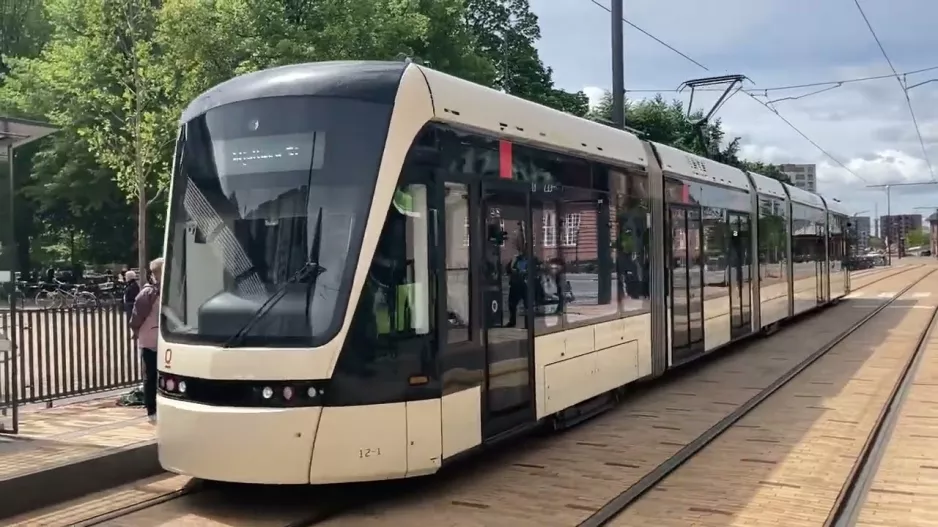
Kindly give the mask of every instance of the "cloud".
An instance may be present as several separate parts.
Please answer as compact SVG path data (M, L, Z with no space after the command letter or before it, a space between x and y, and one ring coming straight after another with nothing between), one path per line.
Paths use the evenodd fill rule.
M816 94L824 86L765 92L756 91L772 87L882 75L891 73L853 4L780 0L718 0L703 3L693 0L659 0L655 2L627 2L626 17L711 69L707 72L629 27L625 29L626 88L630 90L665 89L663 96L688 101L688 95L672 91L685 79L739 72L756 82L746 86L761 102L774 100L779 116L743 93L737 94L716 113L730 136L741 136L741 152L745 158L770 162L817 163L820 191L840 198L858 211L878 207L883 215L887 205L883 191L867 189L865 185L929 180L931 176L902 91L895 78L847 84ZM584 89L592 101L611 85L609 14L584 0L532 0L531 5L540 18L543 38L539 46L542 58L553 68L557 85L566 89ZM900 73L937 65L932 50L938 48L938 33L930 27L938 16L938 2L896 0L888 4L864 6L881 41ZM938 81L921 85L909 92L929 158L938 165ZM892 212L915 212L915 207L938 205L938 185L892 188ZM859 176L853 176L781 120L779 114ZM708 110L719 93L696 93L693 107ZM938 70L908 76L909 85L938 78ZM655 95L635 91L629 97Z
M591 109L598 106L607 90L600 87L592 86L585 86L582 90L587 96L589 99L589 104Z

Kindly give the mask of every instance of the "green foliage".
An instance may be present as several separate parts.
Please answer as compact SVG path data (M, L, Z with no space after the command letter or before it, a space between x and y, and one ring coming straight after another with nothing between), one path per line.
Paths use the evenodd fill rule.
M930 242L929 236L927 232L920 229L915 229L908 232L905 239L906 247L907 248L923 246L929 246Z
M653 98L637 101L625 100L626 125L642 132L645 139L674 147L785 182L790 180L777 166L768 163L748 161L739 159L740 138L737 137L727 142L720 118L713 120L704 128L704 136L708 144L718 148L710 153L701 144L694 123L699 121L704 115L702 111L694 111L689 117L682 101L674 100L668 103L660 93ZM591 119L607 122L612 122L612 94L607 92L596 107L588 114Z
M541 61L535 45L541 36L537 16L531 12L528 0L465 0L467 25L473 37L479 54L493 64L495 69L494 87L501 89L510 94L579 116L585 116L589 110L589 99L583 92L570 93L555 87L552 78L552 70Z

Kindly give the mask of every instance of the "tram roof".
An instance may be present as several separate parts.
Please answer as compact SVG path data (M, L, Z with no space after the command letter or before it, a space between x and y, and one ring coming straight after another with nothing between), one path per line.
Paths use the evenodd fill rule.
M792 202L824 210L827 208L823 200L819 195L788 184L784 184L785 188L788 192L790 198Z
M756 190L758 194L776 197L783 199L788 199L782 182L772 178L753 172L749 172Z
M750 192L750 183L745 173L737 168L722 164L715 161L698 156L670 146L654 143L655 147L658 152L665 174L678 176L706 183L714 183Z
M841 202L832 198L829 198L822 196L827 207L829 212L845 216L849 216L850 215L845 205Z
M185 123L214 108L233 103L259 98L293 96L339 96L389 104L394 102L402 74L409 63L401 62L354 61L336 61L288 65L249 73L228 80L206 91L189 104L182 114L181 123Z

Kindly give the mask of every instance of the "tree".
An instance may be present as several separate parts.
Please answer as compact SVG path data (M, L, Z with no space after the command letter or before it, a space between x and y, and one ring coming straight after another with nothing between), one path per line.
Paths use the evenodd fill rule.
M153 40L160 4L158 0L46 0L46 7L53 30L51 39L39 57L13 60L3 93L25 111L44 116L76 137L84 140L98 165L112 170L127 199L138 204L138 264L143 268L147 257L146 215L149 196L156 194L159 186L158 178L166 178L175 114L166 83L161 81L168 66L159 62L160 54Z
M777 165L766 163L759 161L743 161L741 162L745 170L757 173L761 175L769 177L785 183L790 183L790 177L781 170Z
M8 73L9 69L6 57L29 57L37 55L49 37L50 27L42 12L43 6L42 0L9 0L0 2L0 79Z
M585 116L589 110L589 99L583 92L570 93L556 88L552 79L552 70L541 61L535 45L541 36L537 16L531 11L528 0L466 0L466 23L474 38L480 55L491 61L496 70L493 86L516 96L579 116Z
M720 118L716 119L706 125L703 131L704 142L712 148L709 152L701 142L695 125L704 115L702 111L697 111L688 116L682 101L675 100L667 103L660 93L653 98L636 101L626 100L625 109L627 126L640 131L644 139L667 145L746 170L750 170L787 183L788 177L777 166L761 162L752 162L739 159L740 138L736 137L727 142ZM592 119L608 123L612 123L612 95L607 91L596 107L588 115Z
M931 241L927 232L920 229L913 229L906 233L905 241L907 249L913 247L928 246Z

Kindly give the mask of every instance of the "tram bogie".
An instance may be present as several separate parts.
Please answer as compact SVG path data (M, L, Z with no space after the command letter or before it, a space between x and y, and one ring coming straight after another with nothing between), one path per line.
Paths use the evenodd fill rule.
M431 475L450 460L546 422L569 427L612 406L624 386L648 379L844 296L850 279L841 262L846 252L846 211L835 201L616 130L409 63L344 62L289 66L240 76L203 94L184 112L176 152L167 225L159 367L158 430L161 464L171 471L207 479L251 483L331 483Z

